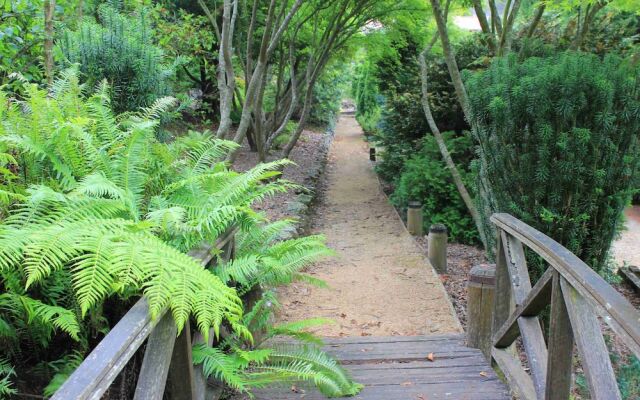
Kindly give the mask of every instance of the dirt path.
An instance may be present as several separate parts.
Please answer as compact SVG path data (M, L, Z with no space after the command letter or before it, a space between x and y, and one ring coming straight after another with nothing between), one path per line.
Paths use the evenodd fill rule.
M626 221L625 222L625 230L621 232L621 237L612 244L612 252L615 259L618 263L622 264L626 263L630 265L635 265L640 266L640 249L638 245L640 242L640 206L634 206L625 210Z
M326 181L326 191L316 209L313 231L327 236L329 246L336 250L338 256L311 267L307 272L328 283L329 288L319 288L299 283L280 289L280 298L284 308L278 319L282 322L317 317L333 319L337 323L314 330L322 336L412 335L460 332L461 328L439 278L422 255L380 188L377 178L368 159L368 149L362 138L362 131L352 116L342 115L337 127L335 139L330 150Z

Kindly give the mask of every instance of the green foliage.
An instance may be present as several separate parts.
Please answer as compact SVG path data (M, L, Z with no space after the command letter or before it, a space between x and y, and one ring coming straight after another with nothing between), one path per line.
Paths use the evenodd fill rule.
M468 91L471 101L474 132L480 142L480 155L485 179L491 187L493 209L510 213L557 240L598 271L602 271L623 208L630 200L632 179L638 167L638 132L640 128L640 69L615 56L607 56L604 60L592 55L568 52L549 58L531 58L519 64L514 57L495 60L487 72L467 76Z
M265 292L263 296L244 317L244 324L254 330L260 330L264 332L261 343L252 350L243 350L242 341L235 337L228 337L219 348L209 348L202 346L195 346L193 350L195 364L203 364L203 370L207 376L215 376L237 390L250 393L251 389L258 388L280 383L301 383L308 382L315 385L322 393L329 397L353 396L361 390L362 386L353 382L346 371L333 359L320 350L321 340L306 330L332 321L321 319L312 319L272 326L268 321L272 319L276 309L280 307L272 290ZM295 343L284 344L280 341L269 341L276 337L294 339Z
M15 371L8 361L0 357L0 396L4 398L17 393L11 381L11 378L15 375Z
M5 1L0 8L0 84L7 83L8 74L19 72L25 79L39 81L43 76L41 65L42 44L44 32L42 9L42 2L33 0Z
M89 335L109 328L101 313L101 303L110 298L125 299L144 294L153 317L168 308L180 330L191 315L206 338L211 327L218 336L221 323L229 323L236 345L206 352L231 354L230 349L251 346L254 334L271 327L265 313L244 315L241 296L257 288L289 283L296 279L313 280L300 272L308 264L330 253L320 235L282 240L284 234L292 229L293 221L270 222L250 208L253 203L293 186L276 178L286 161L263 163L244 173L232 172L222 160L237 144L213 139L209 133L190 132L170 143L159 143L154 136L160 116L175 100L163 97L138 112L116 116L111 112L109 88L105 83L86 99L75 70L67 70L48 93L32 85L25 86L26 100L19 104L10 98L0 104L0 153L6 168L22 191L4 203L5 220L0 225L0 285L6 293L0 294L0 341L6 348L11 361L23 370L29 367L19 356L30 347L48 353L44 369L54 376L44 393L53 394L89 350ZM220 260L215 270L206 269L185 253L204 242L212 242L233 224L239 225L237 253L232 263ZM303 325L278 327L274 332L304 338ZM61 332L74 342L52 352L51 344L62 339ZM241 389L233 380L235 364L228 364L229 372L221 375L231 386ZM9 371L0 376L2 390L11 390ZM271 374L272 381L289 379L291 374Z
M636 399L640 398L640 359L632 355L628 357L628 362L621 365L617 365L617 372L616 376L621 393L623 399Z
M78 63L89 85L94 86L106 78L110 86L110 94L115 112L134 111L142 107L149 107L155 100L169 93L169 80L172 76L174 68L163 64L163 53L154 43L154 35L147 12L143 9L135 16L125 16L109 5L102 5L98 10L99 24L86 18L77 31L66 31L59 45L68 63Z
M292 135L296 128L297 124L293 121L288 121L286 125L284 130L275 138L272 145L274 149L280 149L288 143Z
M341 101L345 92L348 78L345 72L346 66L343 64L339 64L327 68L315 84L313 94L313 106L309 115L309 123L321 126L332 125L335 121L340 110Z
M408 202L416 200L421 202L423 206L423 224L426 232L431 224L441 223L447 226L450 238L456 242L472 244L477 244L479 239L475 225L456 189L446 165L443 161L435 140L432 135L423 138L421 151L412 155L404 164L402 172L391 198L392 204L402 209L406 209ZM469 188L474 176L467 170L472 156L473 156L471 138L467 136L455 137L452 133L448 132L443 135L453 158L457 161L459 169L463 175L463 179Z

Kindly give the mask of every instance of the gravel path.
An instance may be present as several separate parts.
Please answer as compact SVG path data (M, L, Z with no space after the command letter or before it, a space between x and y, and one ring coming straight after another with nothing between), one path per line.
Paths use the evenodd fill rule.
M438 276L426 260L383 193L368 157L368 150L362 138L362 131L352 116L343 114L336 129L336 136L330 150L326 176L326 191L317 205L312 232L326 235L330 247L336 250L337 256L312 266L307 272L327 282L330 288L319 288L303 283L297 283L280 289L280 297L283 307L279 317L280 323L314 317L332 318L337 323L314 329L315 333L326 336L413 335L461 332L461 327Z
M626 219L625 224L625 230L621 232L621 237L615 241L612 247L612 252L615 259L618 263L622 264L626 263L630 265L640 266L640 206L635 206L625 210L625 215Z

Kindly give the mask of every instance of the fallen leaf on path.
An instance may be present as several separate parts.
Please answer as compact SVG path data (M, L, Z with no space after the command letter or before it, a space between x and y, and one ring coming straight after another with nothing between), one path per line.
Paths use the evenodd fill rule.
M406 382L402 382L401 385L402 386L409 386L413 385L413 383L409 381L404 381Z
M433 353L429 353L427 356L427 360L431 361L432 363L434 360L434 355Z
M480 376L487 377L488 375L485 371L481 371L480 374Z

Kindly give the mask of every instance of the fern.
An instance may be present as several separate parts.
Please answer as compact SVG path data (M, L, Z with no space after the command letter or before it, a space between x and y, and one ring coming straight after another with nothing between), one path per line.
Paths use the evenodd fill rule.
M0 358L0 397L8 397L17 393L16 389L13 386L11 379L15 374L15 372L9 361L3 358Z
M109 329L99 310L105 299L116 296L144 295L153 318L169 309L180 331L190 317L206 337L212 327L217 337L223 322L232 329L217 348L196 347L194 356L208 374L218 377L240 392L269 382L298 379L313 381L326 393L350 392L339 366L318 355L315 347L301 347L294 351L261 347L264 339L285 335L314 344L320 341L305 330L325 321L311 320L271 327L271 320L278 303L270 287L306 277L301 270L318 259L331 254L321 236L283 240L294 228L294 221L268 222L264 216L252 210L253 203L296 186L277 178L286 161L261 164L243 174L231 171L223 160L238 145L212 138L210 134L193 132L168 144L158 142L155 133L159 117L175 100L163 97L144 110L116 115L111 111L110 88L104 81L88 99L74 69L69 69L55 84L50 95L34 86L28 86L22 105L0 100L0 172L23 188L12 192L13 186L0 186L0 204L5 204L5 218L0 225L0 285L8 292L0 295L0 338L10 346L11 361L20 363L21 346L46 350L54 333L62 332L76 341L75 347L61 359L68 368L49 362L56 374L45 393L53 393L88 350L89 334ZM213 242L232 225L240 227L236 257L209 270L185 253L204 242ZM245 315L240 295L257 286L267 288L266 294ZM253 335L264 331L259 343L254 343ZM21 173L11 173L17 164Z
M51 397L55 393L82 362L85 359L82 353L75 351L60 359L48 364L54 367L55 374L44 389L43 394L48 397Z

